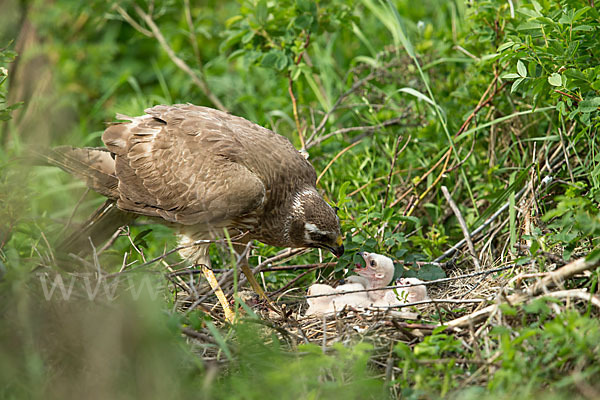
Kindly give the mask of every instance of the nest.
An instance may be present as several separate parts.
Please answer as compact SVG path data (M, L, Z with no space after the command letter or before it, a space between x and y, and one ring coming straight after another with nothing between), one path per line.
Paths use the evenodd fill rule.
M367 308L363 309L344 308L334 315L304 317L306 288L295 288L276 299L280 312L272 311L251 292L242 291L237 294L244 304L239 310L240 319L258 324L264 332L265 341L271 341L273 333L294 352L300 344L308 343L320 346L324 352L330 352L337 343L348 346L361 342L370 343L374 349L372 360L374 364L383 367L387 365L397 343L414 345L443 325L446 332L468 341L497 324L510 324L510 318L503 315L499 305L505 303L512 305L525 303L539 297L550 296L586 306L590 302L600 310L600 299L581 289L563 290L562 281L575 275L588 274L588 270L598 265L598 262L589 262L582 258L565 265L556 257L553 264L544 265L548 272L539 273L540 268L534 261L522 265L508 264L477 271L467 258L460 265L449 263L445 265L447 278L427 283L430 300L386 309ZM221 306L209 292L203 295L200 301L179 286L180 310L185 312L191 307L198 307L218 321L224 321ZM201 349L201 356L206 360L220 360L217 343L208 330L183 330ZM231 287L224 287L225 291L231 291Z

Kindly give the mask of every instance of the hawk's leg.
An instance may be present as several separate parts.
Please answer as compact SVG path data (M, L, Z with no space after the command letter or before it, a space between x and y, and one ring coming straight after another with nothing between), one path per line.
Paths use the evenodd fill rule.
M215 276L211 268L211 264L209 252L209 243L193 245L198 241L194 241L190 236L184 235L180 235L179 239L179 243L182 248L178 251L183 258L191 261L193 265L199 265L212 290L213 290L223 309L225 318L228 322L233 323L235 318L235 314L232 311L228 301Z
M235 316L230 307L229 303L216 278L212 270L204 264L201 264L201 269L209 284L215 293L220 303L224 310L225 318L228 322L233 323L235 319Z
M256 279L249 265L248 260L248 254L246 251L246 247L248 239L243 238L236 244L233 245L234 249L238 255L241 254L243 255L239 261L240 266L242 271L253 289L259 296L261 298L266 301L268 306L275 311L278 311L278 309L270 298L266 294Z
M251 286L258 295L265 300L271 303L270 299L266 294L254 276L252 271L247 262L241 262L241 269Z

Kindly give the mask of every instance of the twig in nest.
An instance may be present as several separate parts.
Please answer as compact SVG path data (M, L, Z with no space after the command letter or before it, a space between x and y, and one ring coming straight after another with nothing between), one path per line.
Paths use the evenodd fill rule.
M279 289L271 293L270 292L270 296L275 296L280 293L284 291L300 279L309 273L318 268L319 267L313 267L313 268L306 271L298 275L287 283L286 285Z
M191 338L199 340L203 342L207 342L213 344L217 344L217 343L212 336L208 335L187 327L182 327L181 330L182 333Z
M600 264L600 260L588 261L584 258L580 258L548 274L534 286L527 290L526 294L515 294L506 298L512 304L516 304L521 303L541 294L541 297L550 296L561 298L568 297L574 297L581 298L583 291L579 290L571 291L560 291L552 293L542 293L547 289L557 285L566 279L576 274L596 267ZM445 326L453 328L466 326L471 323L475 323L486 318L498 309L498 304L494 304L470 314L460 317L445 324ZM596 296L591 297L592 295L586 293L585 299L598 306L600 302Z
M442 192L450 206L456 217L459 223L470 252L477 271L481 270L480 262L478 258L466 224L458 207L452 198L446 186L441 187Z
M556 254L545 251L539 250L537 250L535 254L538 254L548 258L552 260L553 262L558 264L562 266L566 264L566 262L563 258ZM526 250L528 251L530 255L535 255L530 252L530 247L526 245L518 243L517 242L514 246L514 247L520 250Z

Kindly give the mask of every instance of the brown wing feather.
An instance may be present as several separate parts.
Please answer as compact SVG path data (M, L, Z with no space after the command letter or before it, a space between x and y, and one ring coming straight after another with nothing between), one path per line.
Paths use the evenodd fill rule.
M228 129L227 124L212 115L184 107L157 106L147 111L149 115L133 118L130 123L112 125L104 132L103 140L111 152L116 153L116 173L119 180L120 197L118 203L119 208L146 215L159 216L169 221L185 224L211 224L225 226L235 220L252 213L263 204L265 196L265 186L259 176L240 162L240 150L234 134Z

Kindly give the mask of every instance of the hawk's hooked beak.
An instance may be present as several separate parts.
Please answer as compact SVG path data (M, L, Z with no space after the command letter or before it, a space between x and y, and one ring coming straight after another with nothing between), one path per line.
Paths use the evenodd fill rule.
M344 253L343 239L342 236L339 236L336 240L336 246L329 249L337 258L341 257Z
M343 244L343 239L341 236L336 239L336 243L333 246L325 244L318 244L314 247L322 248L325 249L329 251L334 255L339 258L343 255L345 250Z
M343 255L345 250L343 245L340 245L329 249L335 256L339 258L340 257Z

